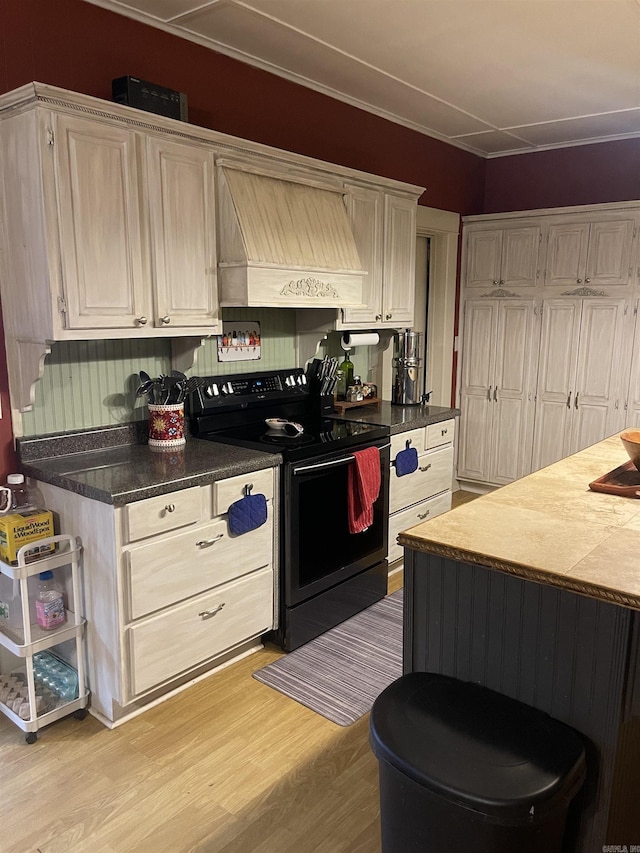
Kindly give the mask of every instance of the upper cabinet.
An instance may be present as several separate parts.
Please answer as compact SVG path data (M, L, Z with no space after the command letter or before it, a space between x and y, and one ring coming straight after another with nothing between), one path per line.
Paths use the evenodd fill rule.
M191 338L173 346L185 359L203 336L220 333L219 305L330 309L333 326L338 309L363 310L363 280L370 283L378 321L391 327L412 323L416 204L423 188L346 168L37 82L0 96L0 280L13 410L27 410L33 402L34 386L53 341L148 337ZM361 185L376 200L373 211L350 210L345 184Z
M180 143L158 138L100 118L60 114L40 107L0 120L0 136L8 156L3 170L4 232L10 286L3 291L7 334L37 342L102 337L120 338L159 335L209 334L218 331L215 242L214 154L192 143ZM28 294L34 310L24 312L24 294Z
M618 286L628 284L633 275L632 264L632 249L637 230L633 215L611 219L584 221L569 221L553 223L549 227L547 262L545 286L587 287Z
M539 273L538 257L541 240L541 229L539 225L519 227L497 227L487 230L473 230L468 233L466 256L466 286L471 287L497 288L524 287L535 287Z
M338 328L395 328L414 325L416 226L416 199L355 185L346 185L347 208L357 247L363 267L367 272L363 282L363 305L353 308L342 308Z

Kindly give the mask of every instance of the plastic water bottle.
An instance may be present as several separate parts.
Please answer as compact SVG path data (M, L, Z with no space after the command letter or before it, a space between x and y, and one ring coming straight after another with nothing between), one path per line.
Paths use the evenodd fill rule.
M35 601L37 622L40 627L46 630L53 630L66 622L66 615L63 594L60 588L56 585L52 571L48 570L39 574L39 584Z
M20 473L16 473L7 475L7 481L0 489L0 514L6 515L30 508L43 508L44 504L42 496L39 490L36 486L26 484L24 475Z

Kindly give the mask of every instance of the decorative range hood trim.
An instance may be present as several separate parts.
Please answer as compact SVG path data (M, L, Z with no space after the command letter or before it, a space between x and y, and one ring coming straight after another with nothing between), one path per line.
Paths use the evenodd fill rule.
M302 183L298 180L275 177L225 164L218 167L218 187L220 206L219 278L221 306L331 307L362 306L362 279L367 273L363 270L341 191Z

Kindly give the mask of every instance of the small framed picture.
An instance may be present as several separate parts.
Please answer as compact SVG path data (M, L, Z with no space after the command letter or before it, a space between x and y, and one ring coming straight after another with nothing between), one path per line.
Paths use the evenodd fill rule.
M225 321L223 323L223 334L217 336L217 358L219 362L233 362L251 360L259 360L261 356L261 336L260 323L256 321Z

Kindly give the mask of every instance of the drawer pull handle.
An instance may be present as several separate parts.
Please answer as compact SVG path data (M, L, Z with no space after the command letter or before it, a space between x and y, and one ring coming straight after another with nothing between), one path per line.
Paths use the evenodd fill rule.
M197 541L195 546L202 548L210 546L216 542L223 538L224 534L221 533L214 537L210 539Z
M440 431L442 436L446 435L448 431L447 429L444 429Z
M203 620L203 621L212 618L220 612L224 607L226 603L221 603L218 607L213 610L209 611L203 611L198 614Z
M420 471L425 472L429 470L432 466L432 465L430 462L428 465L424 466L420 466Z
M169 513L173 513L176 509L175 504L172 503L165 506L165 511Z
M421 514L419 513L417 517L420 519L424 519L425 518L429 515L430 511L428 508L425 513Z

